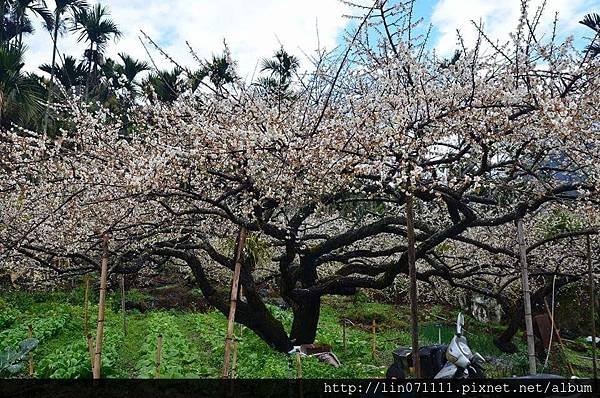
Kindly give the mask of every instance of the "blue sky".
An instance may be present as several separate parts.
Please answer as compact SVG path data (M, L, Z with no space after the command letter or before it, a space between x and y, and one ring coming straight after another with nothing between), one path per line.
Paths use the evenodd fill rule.
M225 39L237 61L241 77L251 78L256 69L258 59L271 55L281 44L302 59L318 47L332 49L341 43L340 38L350 22L343 15L356 12L337 0L104 0L124 34L123 38L107 47L108 56L114 57L121 51L142 59L148 58L139 40L139 30L143 30L162 45L179 63L192 65L194 61L186 44L188 40L200 57L205 58L221 51ZM520 8L520 0L416 0L415 13L434 26L431 44L442 54L451 54L456 46L456 32L458 28L467 42L474 40L476 33L470 20L482 20L489 35L499 40L506 40L510 31L516 26ZM577 23L588 12L600 12L600 0L547 0L546 13L540 24L545 32L550 32L555 11L559 13L559 34L580 37L589 33ZM27 38L29 68L51 60L51 37L39 26L35 34ZM84 46L77 42L74 35L66 35L59 43L60 51L81 58ZM153 59L161 68L170 66L158 53L152 52ZM532 0L529 9L532 14L543 0ZM371 0L355 0L364 4L371 4ZM47 0L51 8L54 1Z

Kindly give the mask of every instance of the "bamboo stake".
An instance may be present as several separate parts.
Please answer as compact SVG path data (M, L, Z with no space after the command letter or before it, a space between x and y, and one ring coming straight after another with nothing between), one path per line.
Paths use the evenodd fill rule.
M230 301L230 308L229 312L227 333L225 341L225 354L223 371L222 376L224 378L229 378L229 372L231 352L232 347L231 346L233 336L235 316L236 308L237 304L239 280L242 262L242 258L247 232L246 227L241 227L238 237L238 241L235 256L235 262Z
M297 375L297 379L302 379L302 364L301 355L298 351L296 354L296 363Z
M90 363L92 368L92 372L93 372L94 360L94 351L93 344L94 346L93 339L93 338L91 334L88 334L87 336L87 340L88 350L90 358Z
M103 253L101 263L101 273L99 297L99 304L96 343L93 369L93 378L98 380L101 376L101 361L104 326L106 293L107 285L108 261L108 236L105 232L103 236Z
M157 347L155 363L156 363L155 377L156 379L160 379L160 373L161 359L163 342L163 338L162 334L161 334L157 336Z
M375 359L376 357L376 321L374 318L372 321L372 359Z
M233 345L233 354L232 361L231 378L236 378L237 370L237 365L238 347L238 343L237 339L234 338Z
M529 369L530 374L536 374L536 363L532 316L531 301L530 295L529 280L527 261L522 219L517 220L517 234L522 272L522 287L524 296L525 318L528 351Z
M84 305L84 336L87 336L89 333L89 296L90 280L89 275L85 275L85 284Z
M296 361L297 379L299 391L299 397L302 398L304 397L303 391L302 376L302 361L300 352L296 352Z
M566 363L569 369L572 376L576 375L575 374L574 370L566 354L566 350L562 339L551 312L550 308L546 299L544 299L545 308L550 318L553 330L554 335L556 336L556 340L558 341L561 348L561 352Z
M123 274L121 274L120 279L121 302L122 321L123 325L123 330L125 337L127 334L127 320L126 316L125 295L125 278Z
M421 374L420 369L420 359L418 354L419 348L418 321L417 296L418 295L417 288L416 262L415 245L414 218L414 199L412 195L406 195L406 202L407 233L408 247L407 253L408 257L409 272L410 282L410 297L411 319L412 347L412 359L416 377L420 378Z
M346 327L347 321L344 319L342 323L343 325L343 350L345 354L347 350L347 342L346 331Z
M588 234L586 237L586 246L588 266L589 281L591 312L592 336L592 347L593 369L593 375L594 379L597 379L596 349L596 332L595 299L595 291L592 260L591 253L591 239Z
M33 375L33 354L30 350L29 355L29 377L32 377ZM32 325L28 325L28 336L30 339L34 337L33 336Z

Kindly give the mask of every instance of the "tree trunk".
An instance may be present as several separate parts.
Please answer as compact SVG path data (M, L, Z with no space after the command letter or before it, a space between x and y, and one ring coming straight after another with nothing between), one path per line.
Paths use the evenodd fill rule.
M290 338L294 345L309 344L313 343L315 339L320 315L320 310L321 302L320 297L308 297L292 306L294 317L290 334Z
M246 303L238 302L238 309L236 317L238 323L245 325L252 330L271 347L276 350L285 353L291 351L294 345L288 336L281 322L273 316L273 315L256 292L246 291Z
M517 352L517 347L512 341L512 339L518 331L524 316L523 305L511 306L510 312L505 310L505 313L511 314L508 326L501 334L494 339L494 344L502 351L508 353L513 353Z
M293 347L292 343L280 321L276 319L266 306L256 291L248 286L244 289L246 301L240 301L237 303L236 316L236 321L246 326L252 330L271 347L276 350L285 353L289 352ZM192 255L183 258L191 269L194 275L196 283L209 303L216 308L226 316L229 314L229 300L230 296L228 291L215 289L211 284L203 270L201 261L196 257Z
M494 343L502 352L512 353L516 352L516 347L511 341L518 331L524 324L524 305L523 300L518 300L517 302L505 305L502 306L504 313L509 315L509 323L506 329L498 336L494 339ZM543 299L552 291L552 283L547 282L531 295L531 302L534 309L539 306L543 305ZM557 279L555 285L556 291L558 292L560 288L574 281L571 278Z
M43 130L46 134L49 120L49 108L53 100L54 81L56 65L57 43L58 37L59 21L60 15L57 13L55 16L55 24L53 36L53 48L51 70L50 81L48 87L48 101L44 118Z
M290 334L290 338L294 345L311 344L315 341L320 314L320 308L321 300L319 295L308 295L300 297L283 297L291 305L294 315L293 323ZM304 256L300 258L300 264L301 270L298 276L301 284L303 288L313 286L317 278L315 259L310 256Z
M88 71L88 75L86 81L85 89L85 93L84 97L87 102L90 85L90 81L92 72L93 49L93 42L92 42L89 49Z

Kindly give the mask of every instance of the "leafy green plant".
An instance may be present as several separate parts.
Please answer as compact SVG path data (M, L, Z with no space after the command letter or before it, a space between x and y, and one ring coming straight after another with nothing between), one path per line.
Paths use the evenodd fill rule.
M29 338L20 342L18 351L11 348L6 348L4 351L0 352L0 376L14 375L20 372L23 368L23 363L30 352L38 346L38 339Z
M49 313L47 317L41 318L34 318L30 323L34 332L34 336L40 341L43 341L57 334L64 326L68 318L68 315L64 313ZM0 332L0 346L13 346L27 337L28 330L26 324L19 324Z
M77 341L58 348L47 355L40 361L38 372L42 377L56 379L69 379L88 378L92 375L90 357L86 340L83 338ZM102 353L102 377L122 377L126 376L122 370L118 368L119 359L121 355L120 350L123 339L123 332L110 325L105 331Z
M91 376L91 362L87 347L87 343L82 340L62 347L52 352L46 356L40 361L38 369L38 374L46 378L57 378L61 379L74 378L83 378Z
M0 329L5 329L13 325L17 318L17 311L13 309L9 308L1 308L0 317Z
M157 340L159 335L163 335L163 342L160 365L160 378L169 378L198 377L195 374L189 375L184 374L184 366L195 360L189 354L189 349L187 340L175 323L175 316L162 313L152 313L151 316L147 336L142 346L142 358L137 362L138 376L144 378L150 378L154 377L156 370L156 362Z
M583 221L575 216L575 215L561 209L554 209L551 215L541 222L541 225L543 229L545 238L549 238L562 233L577 231L583 229Z

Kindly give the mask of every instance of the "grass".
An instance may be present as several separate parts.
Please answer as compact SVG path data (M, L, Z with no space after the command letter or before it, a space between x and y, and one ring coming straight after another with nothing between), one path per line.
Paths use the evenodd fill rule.
M118 294L108 294L102 376L120 378L152 378L155 373L155 356L157 336L163 334L163 350L160 373L162 378L217 378L221 375L224 350L226 319L223 315L214 311L199 313L169 310L155 310L143 313L132 309L127 316L127 335L123 330ZM304 358L302 362L303 378L364 378L383 377L392 360L391 351L400 346L410 345L409 318L408 307L372 302L361 295L344 299L331 297L324 299L316 342L331 345L343 365L336 369L313 358ZM26 336L28 323L33 325L34 335L41 341L34 353L35 377L48 378L87 378L91 376L89 356L83 330L83 287L64 292L44 293L7 292L0 295L0 348L13 346ZM277 378L296 377L295 366L286 355L273 351L249 329L236 325L235 331L238 342L237 376L243 378ZM521 339L515 339L520 351L512 355L503 354L493 345L492 338L498 329L498 325L482 324L467 316L467 338L471 347L484 355L493 357L488 370L489 376L502 377L525 373L527 368L526 349ZM437 343L439 335L444 343L449 342L454 332L452 324L457 312L437 305L423 310L420 322L421 344ZM591 364L580 356L589 356L568 349L566 354L580 376L589 375ZM271 310L289 331L292 318L291 312L271 306ZM373 357L371 326L374 318L377 324L376 351ZM94 335L97 307L91 304L89 326ZM342 337L343 319L351 322L346 331L347 340L345 350ZM140 300L153 299L145 294L134 292L127 299ZM563 367L561 373L568 375L567 368ZM92 294L92 302L98 299Z

